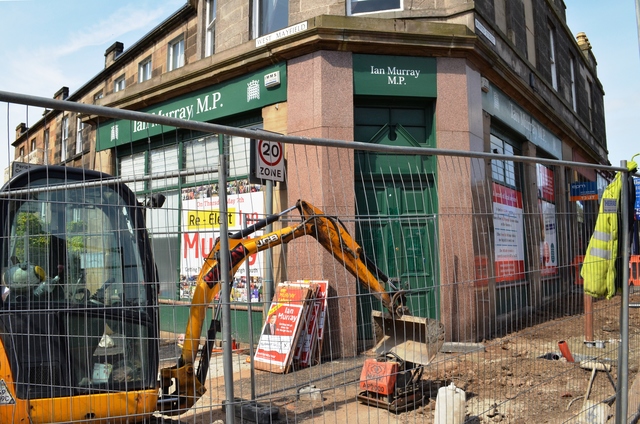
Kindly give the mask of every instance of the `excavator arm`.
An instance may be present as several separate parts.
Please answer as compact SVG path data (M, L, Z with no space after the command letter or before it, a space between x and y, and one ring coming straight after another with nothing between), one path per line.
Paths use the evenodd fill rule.
M384 286L391 285L389 278L380 271L364 254L361 248L353 239L338 219L327 215L306 201L299 200L294 207L272 216L249 228L230 235L229 244L230 276L234 275L239 268L248 257L254 254L305 236L312 236L370 292L377 297L395 320L399 320L410 313L403 305L404 297L392 286L393 298ZM161 370L161 376L164 382L162 387L168 387L174 379L182 398L180 408L189 408L206 391L192 369L199 346L202 329L208 306L221 290L220 253L220 245L218 240L206 259L198 277L191 305L181 357L178 366ZM295 209L301 214L301 222L255 238L243 238Z

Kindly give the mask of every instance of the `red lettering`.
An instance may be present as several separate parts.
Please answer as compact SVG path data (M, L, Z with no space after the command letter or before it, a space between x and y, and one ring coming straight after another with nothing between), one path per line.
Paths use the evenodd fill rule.
M184 240L183 244L184 248L183 253L183 258L187 258L187 252L191 249L196 249L196 258L200 257L199 256L198 246L199 234L200 233L184 233ZM190 235L193 235L193 240L190 239Z
M197 260L201 257L206 257L208 253L212 250L214 245L214 241L212 237L200 237L200 233L184 233L183 248L183 258L187 258L187 253L192 250L195 250L195 254L193 255Z

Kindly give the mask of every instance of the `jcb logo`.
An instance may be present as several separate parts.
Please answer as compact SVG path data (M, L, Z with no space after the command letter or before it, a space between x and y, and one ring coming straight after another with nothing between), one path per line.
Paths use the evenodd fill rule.
M261 239L256 242L257 247L261 247L263 246L277 241L278 239L277 235L269 235L271 236L267 236Z

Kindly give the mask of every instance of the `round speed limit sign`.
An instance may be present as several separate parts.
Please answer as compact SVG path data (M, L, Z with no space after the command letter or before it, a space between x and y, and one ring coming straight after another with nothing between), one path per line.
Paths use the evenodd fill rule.
M271 141L259 140L257 144L257 166L256 173L258 178L276 181L284 181L284 172L283 147L281 143Z

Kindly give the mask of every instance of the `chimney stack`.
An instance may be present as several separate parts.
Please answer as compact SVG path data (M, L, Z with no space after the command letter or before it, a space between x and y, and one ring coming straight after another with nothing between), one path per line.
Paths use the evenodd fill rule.
M576 37L579 48L580 47L583 52L587 50L591 50L591 45L587 37L586 33L582 32L579 32Z
M69 88L64 86L54 94L54 99L57 100L66 100L69 96Z
M16 140L20 138L22 134L24 134L28 129L28 128L24 122L22 123L20 123L16 128Z
M123 42L116 42L108 48L105 52L105 68L107 68L114 63L117 58L123 53L124 47Z

